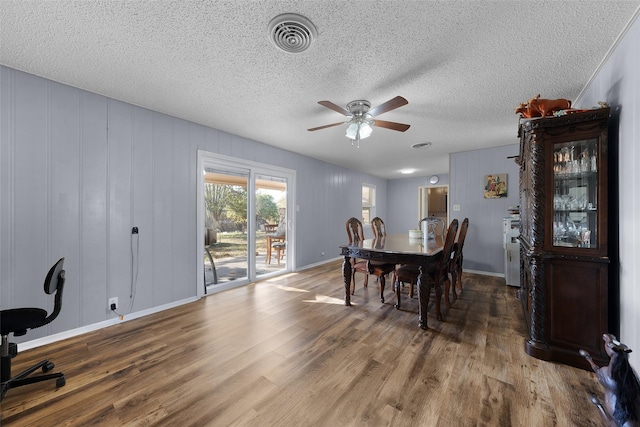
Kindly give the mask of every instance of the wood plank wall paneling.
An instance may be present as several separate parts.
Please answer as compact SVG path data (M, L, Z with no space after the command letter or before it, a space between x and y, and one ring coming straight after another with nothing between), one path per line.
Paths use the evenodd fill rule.
M361 182L376 184L378 192L378 214L386 218L387 181L241 137L68 86L0 65L0 260L0 308L51 305L42 291L42 282L49 267L63 255L66 259L67 282L63 312L56 322L15 340L21 342L97 324L116 317L107 308L108 297L119 297L120 306L136 313L195 296L200 276L196 260L201 254L197 247L196 201L197 151L202 150L296 170L297 223L293 225L305 241L313 241L314 245L296 245L296 267L314 265L339 256L338 245L344 241L344 220L361 212ZM140 229L135 300L131 303L131 229L134 225ZM354 153L347 142L344 151Z
M2 404L2 426L98 425L195 426L448 426L471 425L504 426L600 426L597 409L589 400L590 393L602 394L594 373L529 357L523 350L525 330L521 308L515 297L516 289L506 286L503 279L464 273L463 291L440 323L429 313L430 330L424 331L417 327L417 300L404 295L404 310L395 310L391 287L388 302L380 305L375 285L365 289L359 279L350 309L343 305L343 287L340 261L216 294L193 303L21 353L14 360L14 372L47 356L67 375L67 385L56 390L53 383L28 386L8 391Z

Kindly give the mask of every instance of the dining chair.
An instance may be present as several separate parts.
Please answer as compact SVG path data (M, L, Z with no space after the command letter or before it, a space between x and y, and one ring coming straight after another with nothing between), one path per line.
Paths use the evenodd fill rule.
M266 264L271 264L272 250L276 250L278 265L280 264L280 257L286 246L286 217L281 215L280 221L273 230L272 224L265 224L265 231L268 229L273 231L265 234L267 246L266 251Z
M370 222L372 230L373 236L373 238L386 236L386 227L384 221L379 217L374 217Z
M422 232L426 235L429 240L433 240L437 236L441 236L444 240L445 222L441 218L433 216L425 217L418 221L418 229L423 231ZM409 297L413 299L414 292L414 288L415 282L409 282ZM404 286L404 281L401 281L401 286L405 287ZM394 287L395 285L395 277L394 279ZM409 276L413 276L411 273ZM417 278L417 272L416 275Z
M440 236L444 238L446 229L447 228L444 219L431 215L433 216L426 217L422 219L418 222L418 229L422 230L427 235L428 239L433 239L437 236Z
M449 307L451 306L448 295L451 282L449 278L449 271L451 258L458 229L458 220L454 219L450 224L447 230L443 243L443 248L435 264L425 271L423 269L422 280L427 280L428 285L426 299L428 304L429 295L433 287L436 293L436 311L438 320L442 319L440 308L440 301L442 294L442 282L445 286L445 304ZM409 284L409 295L413 298L413 286L417 284L418 278L420 271L418 266L412 265L403 265L395 270L394 275L394 288L396 295L396 308L400 308L401 295L400 292L400 284L405 283Z
M469 223L469 219L465 218L461 224L458 236L453 253L452 254L450 264L450 270L452 286L451 287L454 300L457 299L456 286L457 284L458 290L462 291L462 272L463 248Z
M384 291L386 284L385 276L389 274L395 270L395 264L385 263L381 262L352 259L351 295L355 294L355 273L358 271L365 274L364 281L364 287L368 287L368 275L372 274L378 277L381 303L385 303L384 295ZM364 239L364 233L362 224L359 219L353 217L346 221L346 229L350 244L363 241ZM374 231L374 238L379 244L384 236L377 237Z

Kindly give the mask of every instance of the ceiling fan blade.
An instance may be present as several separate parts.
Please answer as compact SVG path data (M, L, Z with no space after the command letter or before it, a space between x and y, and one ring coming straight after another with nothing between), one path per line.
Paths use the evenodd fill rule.
M410 125L394 122L386 121L375 119L373 122L373 126L381 127L397 131L403 132L409 129Z
M408 104L408 101L404 98L400 96L396 96L396 97L374 108L369 110L368 113L372 116L376 116L400 107L404 105Z
M309 131L314 131L323 129L340 125L344 124L344 122L338 122L340 123L335 123L317 127L311 128L307 130Z
M350 112L343 108L335 104L330 101L318 101L318 104L322 105L337 112L346 116L350 116L352 115Z

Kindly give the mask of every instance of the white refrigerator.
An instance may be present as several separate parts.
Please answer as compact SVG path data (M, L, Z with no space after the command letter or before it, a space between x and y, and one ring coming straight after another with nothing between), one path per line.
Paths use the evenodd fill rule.
M520 221L519 216L511 216L503 218L503 246L505 254L505 281L508 286L520 287L520 246L518 237L520 233Z

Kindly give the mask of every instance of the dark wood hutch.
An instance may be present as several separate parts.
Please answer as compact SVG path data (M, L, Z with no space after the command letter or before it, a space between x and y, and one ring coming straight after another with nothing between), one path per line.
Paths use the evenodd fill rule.
M608 221L617 219L609 217L608 181L609 177L609 154L608 127L610 109L607 107L553 117L521 119L519 124L520 152L517 160L520 166L520 203L521 229L520 233L521 279L520 297L525 315L528 335L524 349L529 355L544 360L555 361L585 369L590 369L586 361L577 353L581 349L587 350L599 364L606 364L608 360L601 337L604 332L616 333L617 325L611 315L610 305Z

